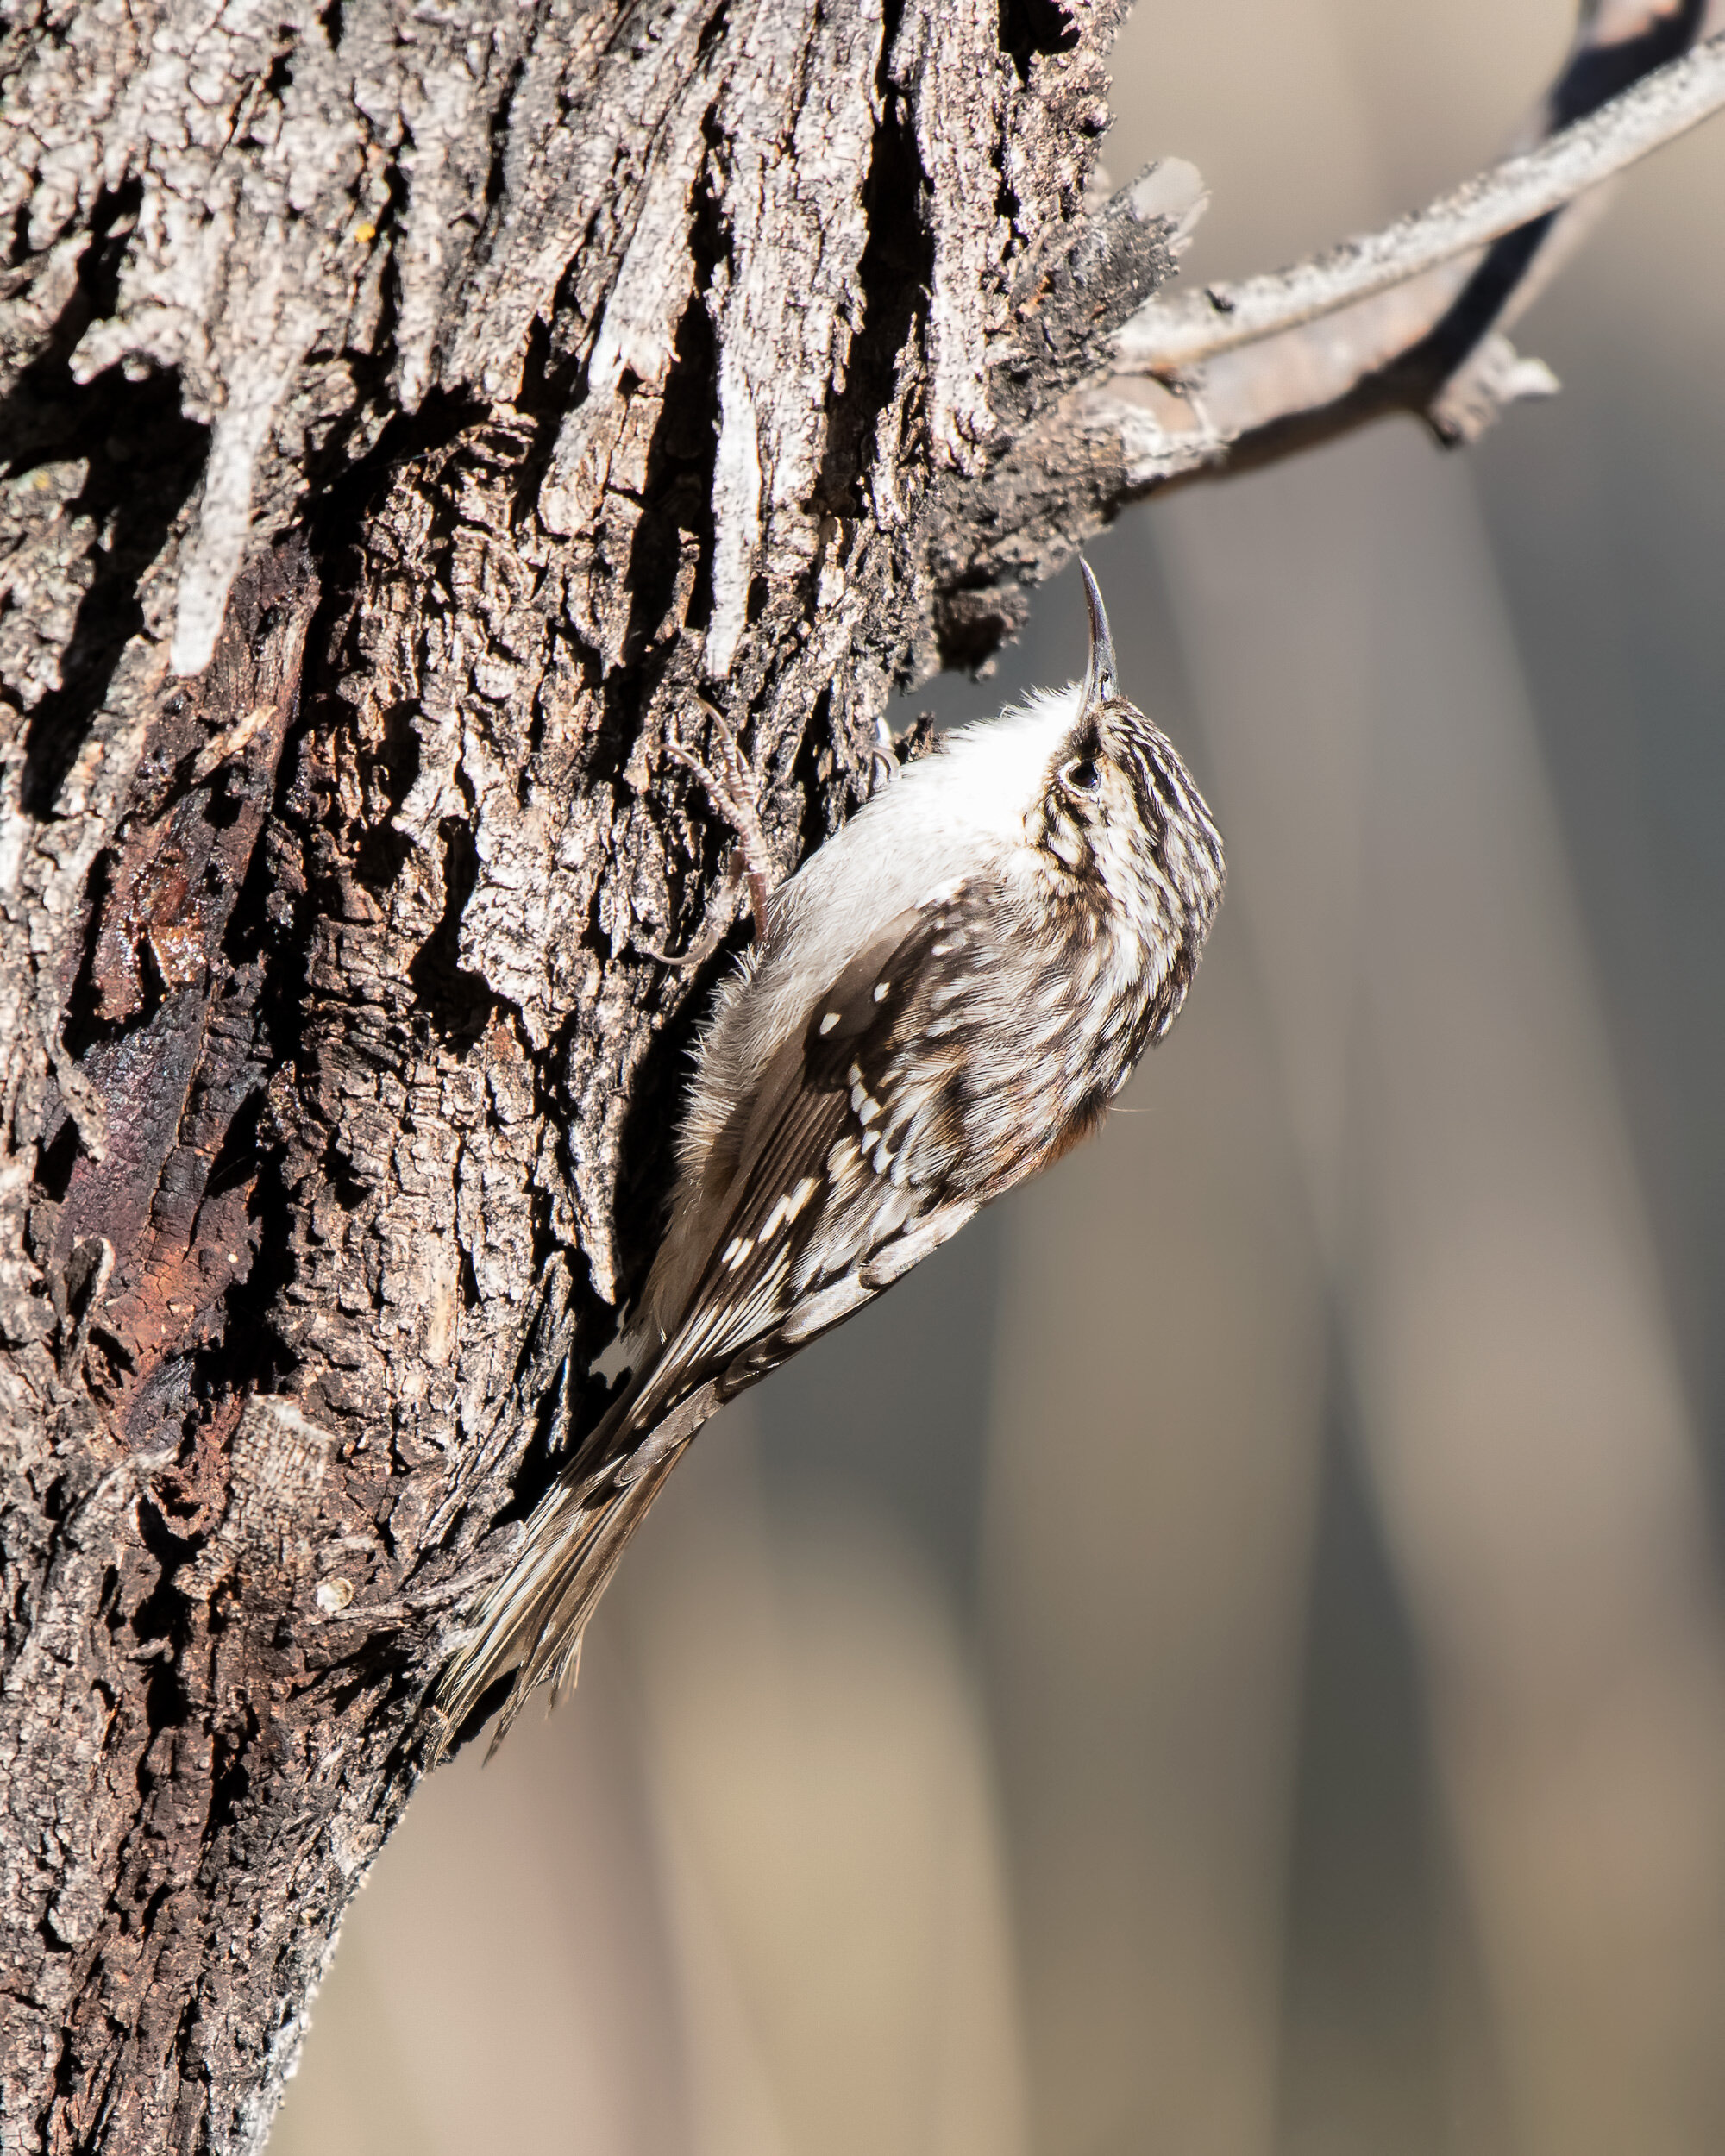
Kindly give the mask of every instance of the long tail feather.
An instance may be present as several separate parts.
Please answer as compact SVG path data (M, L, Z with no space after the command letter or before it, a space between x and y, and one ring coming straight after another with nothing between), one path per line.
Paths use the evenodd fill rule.
M432 1704L442 1722L443 1743L461 1727L498 1679L512 1670L516 1676L486 1756L494 1752L534 1689L549 1683L554 1701L578 1670L581 1636L627 1542L694 1432L718 1404L716 1385L708 1384L656 1423L650 1422L649 1392L631 1388L597 1427L577 1459L541 1501L528 1521L524 1547L513 1564L474 1611L468 1634L452 1656L436 1686ZM630 1443L644 1422L645 1435Z

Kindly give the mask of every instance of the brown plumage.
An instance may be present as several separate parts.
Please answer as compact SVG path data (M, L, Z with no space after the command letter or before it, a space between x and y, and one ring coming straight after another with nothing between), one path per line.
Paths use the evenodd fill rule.
M897 1279L985 1205L1095 1129L1148 1044L1166 1031L1182 1004L1223 887L1221 844L1207 808L1169 742L1118 692L1102 602L1087 568L1093 648L1084 682L955 737L869 804L771 898L768 933L723 987L703 1042L677 1145L681 1171L666 1234L621 1353L629 1382L530 1520L521 1555L475 1612L436 1695L447 1729L460 1727L500 1674L516 1672L498 1739L535 1685L562 1683L575 1668L581 1632L630 1533L699 1426L720 1405Z

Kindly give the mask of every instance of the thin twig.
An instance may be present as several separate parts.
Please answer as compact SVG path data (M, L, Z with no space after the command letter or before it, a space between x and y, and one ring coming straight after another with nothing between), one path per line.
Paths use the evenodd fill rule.
M1596 191L1360 299L1337 291L1333 310L1302 320L1276 315L1270 332L1221 350L1212 337L1195 379L1147 379L1169 360L1122 365L1112 340L1099 340L1093 372L1072 392L1039 410L1032 425L981 475L950 484L935 522L931 558L941 592L936 631L948 662L977 666L1025 621L1026 586L1044 581L1127 505L1156 492L1250 469L1346 434L1393 411L1416 414L1447 444L1473 440L1513 401L1556 388L1549 368L1515 352L1505 335L1593 216L1601 198ZM1725 42L1725 0L1582 0L1577 37L1521 140L1574 142L1590 129L1612 128L1639 85L1670 80L1681 57ZM1147 353L1167 323L1187 318L1175 306L1154 302L1131 317ZM1241 323L1199 303L1206 331L1239 335ZM1287 279L1266 279L1238 289L1284 291Z
M1115 370L1174 379L1212 357L1301 325L1392 289L1558 210L1725 108L1725 34L1710 39L1536 147L1509 158L1425 209L1377 233L1351 239L1295 267L1172 300L1151 300L1115 333Z

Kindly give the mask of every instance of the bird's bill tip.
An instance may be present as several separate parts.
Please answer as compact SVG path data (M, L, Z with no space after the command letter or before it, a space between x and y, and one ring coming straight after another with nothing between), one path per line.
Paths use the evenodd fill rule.
M1088 563L1081 556L1079 566L1084 586L1089 619L1089 653L1084 684L1086 708L1112 700L1118 693L1115 658L1107 613L1099 585Z

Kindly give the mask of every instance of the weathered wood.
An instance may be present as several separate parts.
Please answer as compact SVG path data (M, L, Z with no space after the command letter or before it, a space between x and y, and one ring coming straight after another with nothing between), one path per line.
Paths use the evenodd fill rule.
M403 0L224 12L143 4L22 8L7 34L0 193L16 243L0 288L3 615L0 974L6 1091L0 1247L6 1630L0 1747L4 2131L9 2149L232 2149L260 2142L346 1901L413 1785L418 1705L443 1633L590 1401L584 1371L649 1246L686 1031L706 987L647 955L734 906L708 804L665 743L699 743L712 698L767 774L768 836L788 863L856 797L891 680L933 642L917 532L932 476L975 465L998 429L991 385L1080 231L1119 3L819 6L712 0L426 9ZM1145 298L1167 260L1138 224L1123 304ZM1026 410L1044 367L1013 373Z

